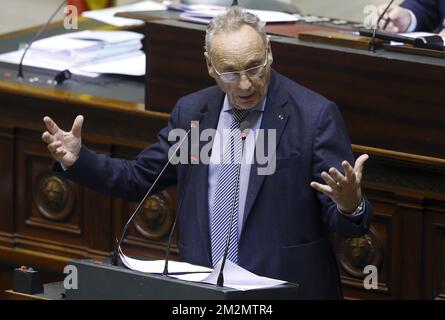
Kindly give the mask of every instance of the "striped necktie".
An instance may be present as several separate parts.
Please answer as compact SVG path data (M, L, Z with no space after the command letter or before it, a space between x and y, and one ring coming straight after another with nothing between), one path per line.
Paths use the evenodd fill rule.
M233 108L233 119L231 125L229 139L229 143L224 152L223 160L219 167L211 217L211 235L212 257L213 267L220 261L223 256L226 244L227 233L229 226L232 207L234 207L233 221L230 236L230 244L227 256L227 259L234 263L238 263L238 217L239 191L237 187L238 164L240 163L242 145L242 141L240 133L240 125L250 111L248 110L238 110Z

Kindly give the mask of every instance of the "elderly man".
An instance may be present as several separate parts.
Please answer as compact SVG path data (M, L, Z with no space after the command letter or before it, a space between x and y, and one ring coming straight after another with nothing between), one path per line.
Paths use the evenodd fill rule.
M217 85L181 98L173 110L167 127L159 133L157 142L139 154L135 160L129 161L96 154L80 144L83 116L76 117L71 132L62 131L49 117L43 118L48 130L42 136L52 155L64 169L58 168L64 176L99 191L133 200L140 200L168 160L168 152L173 144L168 138L168 133L177 128L188 129L196 114L204 113L198 129L202 132L212 128L225 139L214 139L209 162L196 165L178 164L168 166L158 182L156 191L176 183L182 204L179 214L179 253L183 261L212 267L221 261L232 208L235 208L228 258L233 262L257 274L300 283L300 298L333 299L342 297L340 281L335 259L329 240L329 232L333 231L344 237L357 237L367 233L372 208L361 193L362 170L368 155L362 155L355 163L343 121L335 104L288 79L271 69L273 60L272 49L264 30L264 24L255 16L232 6L226 13L213 19L207 30L205 59L209 75L216 80ZM275 162L272 170L260 174L260 164L253 153L262 146ZM275 139L260 147L261 130L268 132ZM250 129L244 144L236 131L247 124ZM239 176L237 170L241 157L252 161L241 161ZM189 172L190 184L184 185Z

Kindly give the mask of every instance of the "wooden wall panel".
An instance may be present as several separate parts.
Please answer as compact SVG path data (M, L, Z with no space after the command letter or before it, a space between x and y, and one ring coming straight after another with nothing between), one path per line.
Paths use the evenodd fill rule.
M435 299L445 299L445 210L443 207L439 207L437 203L432 203L426 212L424 246L425 246L424 257L423 283L424 295L425 297Z
M11 246L13 241L11 234L13 233L14 201L14 192L13 190L14 182L14 129L10 126L0 126L0 183L0 230L0 245Z

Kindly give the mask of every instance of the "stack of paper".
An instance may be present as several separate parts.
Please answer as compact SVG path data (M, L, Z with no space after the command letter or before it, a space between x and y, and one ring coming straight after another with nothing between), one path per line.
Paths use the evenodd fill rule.
M50 62L57 62L70 63L71 67L77 67L86 64L90 64L99 60L111 59L115 60L119 59L121 55L128 56L128 54L133 54L142 48L141 40L144 36L136 32L125 31L86 31L64 34L43 39L35 42L30 49L29 53L33 58Z
M39 40L33 43L24 59L23 64L25 65L61 71L67 69L74 73L90 76L96 76L100 73L113 73L140 76L145 74L145 54L141 51L143 35L135 32L125 31L88 31L83 31L59 35ZM23 54L24 50L20 50L0 55L0 61L18 64Z
M227 7L211 5L196 5L174 4L170 4L167 8L174 10L183 11L180 15L180 19L199 23L208 24L214 16L224 13L227 9ZM260 20L267 23L288 22L295 22L299 19L297 17L291 14L275 11L261 10L245 9L245 10L258 16Z

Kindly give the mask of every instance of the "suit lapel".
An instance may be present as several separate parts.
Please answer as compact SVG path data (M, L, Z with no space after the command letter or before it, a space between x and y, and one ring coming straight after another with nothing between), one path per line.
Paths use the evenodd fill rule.
M195 177L192 181L196 181L197 185L196 187L197 191L196 195L197 211L196 213L201 236L202 241L207 249L207 260L210 266L211 264L211 249L210 240L209 221L208 198L208 180L209 166L206 164L202 164L200 160L199 164L195 165L194 172ZM210 128L216 129L224 98L224 94L222 91L218 91L218 95L207 103L208 108L199 125L200 132ZM206 142L204 141L200 141L200 150Z
M268 91L267 100L260 128L266 131L269 129L276 129L276 146L278 147L280 139L288 119L288 114L286 106L287 100L287 93L280 85L277 78L276 72L272 70L271 78ZM243 220L243 230L248 217L251 213L252 208L264 181L266 175L258 175L257 171L258 165L256 157L254 157L254 163L251 167L248 189L245 206ZM266 154L270 154L271 152L276 153L276 150L269 150L267 143L267 132L264 136L265 147L264 148ZM263 143L263 141L257 141L257 143Z

